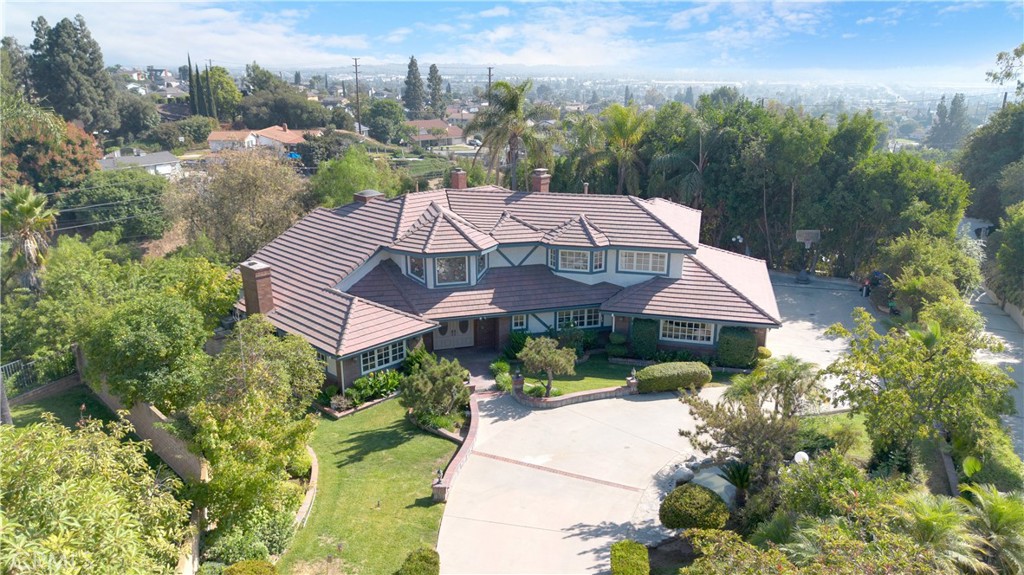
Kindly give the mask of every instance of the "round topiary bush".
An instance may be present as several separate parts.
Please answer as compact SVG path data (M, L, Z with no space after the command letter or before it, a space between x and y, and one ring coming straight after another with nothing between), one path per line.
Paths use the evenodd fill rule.
M648 550L643 544L630 540L624 540L612 544L610 548L611 564L611 575L650 575L650 566Z
M439 555L435 549L427 547L422 547L411 552L406 558L401 567L396 573L396 575L439 575L440 571L440 560Z
M636 373L638 393L650 393L670 391L674 391L680 388L699 390L713 378L708 366L700 362L673 362L652 365L642 369Z
M700 485L689 483L674 489L662 503L659 510L659 518L664 526L671 529L720 529L724 527L730 515L727 506L717 494L709 489Z
M757 346L757 356L759 360L764 360L768 359L772 357L772 353L770 349L766 347L762 346Z
M267 561L259 560L247 560L235 564L228 567L223 571L223 575L277 575L278 572L275 566Z
M616 345L623 345L627 343L627 338L624 334L616 332L611 332L608 336L608 340L609 344Z

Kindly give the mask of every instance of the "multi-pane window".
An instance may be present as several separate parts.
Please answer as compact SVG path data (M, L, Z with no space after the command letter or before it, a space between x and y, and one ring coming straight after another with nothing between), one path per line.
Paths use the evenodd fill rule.
M564 250L558 250L559 258L559 269L566 271L589 271L589 251Z
M557 313L557 327L560 329L571 326L582 328L593 327L598 327L602 323L600 310L597 308L589 308L587 309L582 309L559 311Z
M668 255L664 253L632 251L619 251L619 271L627 271L646 272L663 274L667 272Z
M425 280L425 262L424 258L411 256L408 258L409 270L409 275L422 281Z
M318 350L316 350L316 356L317 360L323 363L326 363L328 359L327 355L322 352Z
M550 268L557 269L558 261L558 250L553 248L548 248L548 265Z
M511 319L511 328L513 331L526 330L527 328L527 317L524 313L520 315L513 315Z
M467 257L446 257L446 258L435 258L436 282L439 285L464 283L468 282Z
M376 348L361 354L361 365L362 373L367 373L403 361L406 356L406 350L405 343L400 341L387 345Z
M661 325L661 339L676 341L702 343L711 343L713 339L713 325L708 323L668 320L662 320Z
M477 277L479 278L488 268L488 260L486 255L477 256Z
M592 270L595 272L604 271L605 267L605 253L602 251L593 252L593 263Z

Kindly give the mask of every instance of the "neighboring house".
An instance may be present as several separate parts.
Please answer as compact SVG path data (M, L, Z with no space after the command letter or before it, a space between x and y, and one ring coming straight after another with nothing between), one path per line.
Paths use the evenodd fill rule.
M451 145L464 143L463 131L459 126L450 125L443 120L435 119L429 120L417 120L404 122L412 129L412 139L419 144L425 146Z
M369 130L368 126L363 125L357 122L355 124L355 131L361 136L369 137Z
M227 149L232 150L254 148L257 144L257 137L254 131L246 130L231 130L229 131L212 131L208 136L207 141L211 151L216 152Z
M475 118L475 113L468 111L457 111L447 116L446 121L463 129Z
M281 155L294 151L297 145L305 141L305 135L309 134L318 136L322 134L322 130L289 130L287 124L283 124L279 126L273 126L254 132L257 146L271 148Z
M149 153L137 151L132 155L123 155L121 151L117 151L98 161L101 170L117 170L135 168L141 168L151 174L160 175L170 178L180 175L181 167L179 159L170 152L164 151Z
M247 313L262 313L281 331L300 335L318 350L330 377L345 387L361 375L401 363L410 347L421 341L431 350L473 347L503 350L513 330L539 334L572 325L582 329L629 333L634 318L656 319L662 348L715 351L722 327L739 326L751 329L763 346L767 331L782 323L764 261L699 244L701 212L666 200L618 196L547 193L550 177L544 169L531 174L531 192L515 192L492 185L467 189L465 171L452 172L452 188L406 194L390 200L372 189L358 193L353 203L334 209L316 209L241 265L244 295L237 307Z
M188 97L189 93L177 87L169 87L165 86L153 91L151 93L159 98L171 99Z

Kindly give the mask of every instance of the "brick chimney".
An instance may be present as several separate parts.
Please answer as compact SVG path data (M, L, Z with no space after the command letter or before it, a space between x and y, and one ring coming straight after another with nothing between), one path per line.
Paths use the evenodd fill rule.
M274 308L271 267L266 264L254 260L250 260L240 264L239 268L241 272L245 305L247 314L266 314Z
M534 193L548 193L551 177L546 168L536 168L531 173L531 185L530 190Z
M384 194L376 190L368 189L354 194L354 200L359 203L366 204L384 198Z
M468 188L468 177L467 172L460 168L454 168L451 172L451 180L450 187L453 189L464 189Z

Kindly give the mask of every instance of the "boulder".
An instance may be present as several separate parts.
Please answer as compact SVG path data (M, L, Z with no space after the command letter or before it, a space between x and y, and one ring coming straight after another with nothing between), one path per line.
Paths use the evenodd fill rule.
M695 476L695 472L686 467L681 467L674 473L673 477L675 485L678 486L692 481Z

